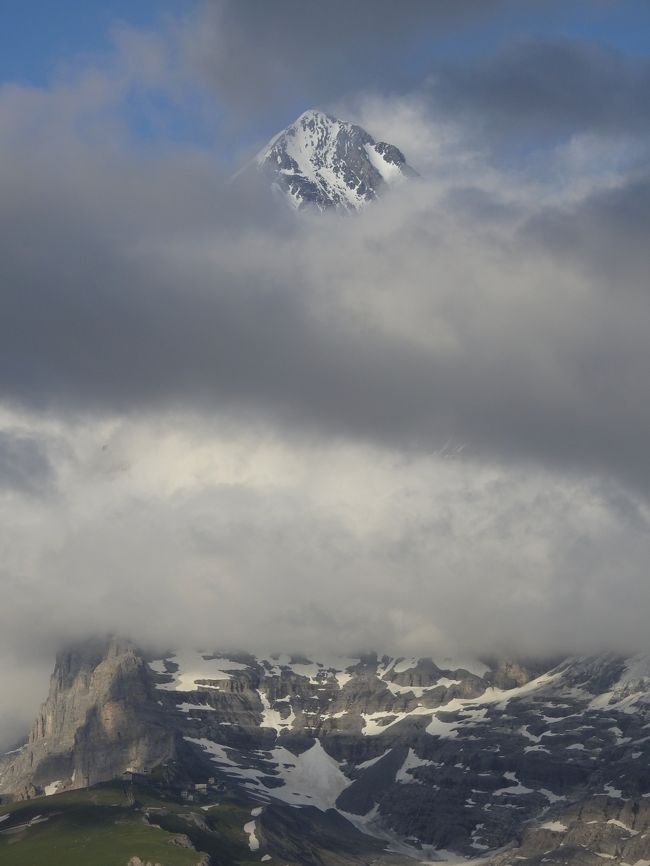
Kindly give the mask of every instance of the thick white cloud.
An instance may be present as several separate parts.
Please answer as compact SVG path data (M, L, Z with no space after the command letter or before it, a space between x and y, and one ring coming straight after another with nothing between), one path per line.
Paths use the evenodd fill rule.
M3 682L28 717L44 692L44 670L59 642L114 629L148 644L172 646L189 642L214 647L316 652L381 648L393 653L484 652L544 653L629 649L646 645L645 611L650 600L645 568L650 551L648 507L619 487L475 459L453 444L436 454L414 456L345 442L297 442L231 425L226 431L202 418L160 418L96 422L42 431L60 444L54 466L60 484L57 502L39 505L14 492L0 499L0 543L4 552L0 620L0 656L16 660L2 671ZM35 432L44 425L33 417Z

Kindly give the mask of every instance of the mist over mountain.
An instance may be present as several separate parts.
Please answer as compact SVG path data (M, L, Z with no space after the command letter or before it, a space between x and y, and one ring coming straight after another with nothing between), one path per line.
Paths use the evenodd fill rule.
M385 189L353 219L341 219L335 208L290 210L273 199L263 172L242 189L215 173L213 164L181 149L143 164L111 138L90 144L66 127L60 143L27 137L40 109L28 102L12 136L3 140L4 190L14 234L1 239L7 277L1 332L3 534L5 603L0 611L4 683L18 698L7 746L34 715L56 650L69 639L117 630L153 643L183 644L188 622L202 645L240 646L244 622L247 651L353 652L381 647L393 654L452 652L526 654L618 651L628 654L647 648L647 403L625 395L643 392L647 357L643 295L635 289L646 265L643 232L613 230L614 214L637 213L639 177L585 166L562 190L496 167L476 155L472 134L432 123L423 104L367 101L357 115L376 141L412 142L421 175ZM80 85L48 95L48 112L60 118L63 96L85 114ZM553 151L548 165L567 174L574 157ZM27 240L38 232L41 254L11 239L22 229Z

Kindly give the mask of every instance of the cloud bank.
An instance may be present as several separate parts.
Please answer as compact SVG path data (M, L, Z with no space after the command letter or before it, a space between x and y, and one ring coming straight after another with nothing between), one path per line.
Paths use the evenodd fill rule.
M453 71L447 64L407 94L382 90L322 93L335 107L402 148L423 175L355 218L284 213L262 186L233 184L211 149L177 142L146 148L129 127L127 107L135 92L163 89L172 101L196 58L178 38L197 24L193 18L161 35L120 31L109 64L81 68L43 90L8 83L0 89L0 255L3 289L0 322L0 679L11 708L0 719L0 741L9 742L43 693L43 676L60 641L113 629L160 646L199 640L204 646L316 652L378 648L395 653L591 651L647 647L650 439L647 258L649 174L640 94L646 72L639 62L606 63L600 50L566 43L512 50ZM233 50L258 27L279 28L269 14L250 21L250 4L215 4L202 12ZM260 92L223 80L230 55L216 51L210 82L222 105L252 107ZM384 42L395 48L442 7L418 3L396 38L391 35L394 5L386 5ZM299 42L302 26L292 17L270 84L284 81L288 45ZM543 124L549 133L511 158L512 141ZM349 20L349 45L365 24L357 3ZM569 89L558 88L557 69L574 69ZM292 71L308 62L304 45Z

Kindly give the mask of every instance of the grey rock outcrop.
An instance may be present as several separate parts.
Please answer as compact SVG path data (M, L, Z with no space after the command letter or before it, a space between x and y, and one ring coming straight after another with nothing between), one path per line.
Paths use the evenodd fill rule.
M99 641L90 641L60 653L51 679L49 694L31 731L26 745L9 766L0 772L0 788L24 799L44 791L64 790L71 787L85 787L117 776L127 768L143 769L174 756L174 734L162 718L146 661L130 642L116 639Z
M520 844L493 858L490 862L496 866L515 866L518 862L539 866L543 863L559 866L566 864L590 864L604 860L630 864L647 862L650 845L650 805L646 799L611 797L605 794L587 797L579 802L568 807L554 810L553 814L523 829Z

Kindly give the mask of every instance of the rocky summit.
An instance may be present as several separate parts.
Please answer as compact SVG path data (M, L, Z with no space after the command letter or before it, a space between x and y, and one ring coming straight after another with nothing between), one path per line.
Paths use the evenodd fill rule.
M379 197L386 188L416 174L408 164L402 152L394 145L377 141L360 126L342 121L328 114L310 109L271 140L256 157L255 165L269 180L272 185L291 206L297 209L312 207L321 211L332 209L343 211L355 211Z
M308 848L316 833L336 853L339 862L379 862L386 852L423 859L489 858L496 864L600 864L603 859L631 866L650 863L650 657L575 658L542 662L387 657L383 655L318 660L287 655L268 656L184 650L153 658L128 641L110 639L71 648L58 657L48 697L24 746L0 759L0 792L6 800L25 800L131 776L155 776L161 784L190 797L228 796L248 805L254 816L249 827L260 854L312 863Z

